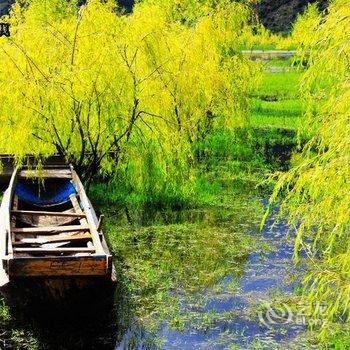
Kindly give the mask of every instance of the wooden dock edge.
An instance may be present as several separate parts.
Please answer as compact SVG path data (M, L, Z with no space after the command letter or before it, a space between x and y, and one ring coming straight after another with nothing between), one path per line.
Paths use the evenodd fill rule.
M295 50L242 50L241 52L243 55L248 57L253 60L261 59L262 60L282 59L286 60L288 59L296 56L298 52ZM305 52L304 54L304 58L307 59L308 58L310 54L309 52Z

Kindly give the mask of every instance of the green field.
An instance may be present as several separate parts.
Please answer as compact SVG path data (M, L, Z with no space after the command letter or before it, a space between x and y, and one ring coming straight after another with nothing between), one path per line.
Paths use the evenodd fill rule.
M300 80L302 76L302 72L298 71L287 71L285 72L265 72L263 78L261 86L258 90L251 98L251 125L258 127L272 127L292 129L296 130L303 115L303 104L300 95L299 88ZM276 63L270 65L270 67L275 65Z

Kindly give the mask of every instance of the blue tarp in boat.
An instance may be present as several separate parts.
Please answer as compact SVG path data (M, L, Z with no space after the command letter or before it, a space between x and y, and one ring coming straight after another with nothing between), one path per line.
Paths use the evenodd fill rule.
M68 180L58 187L54 189L47 190L44 188L38 189L38 187L31 184L27 182L19 181L17 182L15 190L15 194L19 197L19 199L31 204L46 206L47 205L53 205L63 203L69 200L69 196L76 193L75 186Z

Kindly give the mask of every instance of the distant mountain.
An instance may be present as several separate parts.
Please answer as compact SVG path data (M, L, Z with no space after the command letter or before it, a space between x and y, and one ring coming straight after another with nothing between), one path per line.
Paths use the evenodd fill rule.
M291 29L292 25L296 18L298 14L303 12L308 4L318 2L320 10L324 10L327 6L328 0L261 0L255 7L259 17L264 26L274 32L287 32Z

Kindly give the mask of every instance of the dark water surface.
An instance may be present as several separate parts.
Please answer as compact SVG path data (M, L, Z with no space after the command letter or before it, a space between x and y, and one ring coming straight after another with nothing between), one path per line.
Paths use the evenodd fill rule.
M283 303L294 298L293 290L298 287L301 271L293 263L293 240L287 236L288 228L285 222L277 223L272 229L273 215L267 222L261 233L259 227L267 200L252 193L237 194L225 193L213 203L201 208L172 211L106 207L97 208L106 214L105 232L115 258L119 281L113 310L101 314L89 313L87 318L81 318L74 314L55 320L50 316L40 323L32 317L11 324L11 329L2 331L0 349L113 349L118 350L173 349L311 349L304 342L305 327L292 320L272 315L267 313L269 303ZM282 317L289 310L282 309ZM21 338L27 339L22 347Z
M287 223L281 222L272 227L273 216L267 221L262 233L258 228L266 199L249 196L238 196L233 200L234 204L220 207L215 206L207 209L188 210L173 212L155 212L150 214L146 212L128 213L129 225L131 216L138 219L136 225L144 226L153 225L194 224L204 224L216 230L223 226L227 228L232 227L232 235L238 230L254 239L255 247L246 257L240 260L240 269L235 273L225 275L213 283L191 293L186 293L180 290L171 292L178 296L180 305L177 318L181 324L180 328L163 319L159 319L152 331L147 331L147 324L130 325L122 338L115 347L116 350L157 348L165 349L304 349L303 336L306 327L288 319L275 319L272 324L267 323L265 305L280 300L287 300L293 297L293 289L298 287L301 272L293 264L293 240L289 238ZM246 210L251 206L255 207L252 211Z

